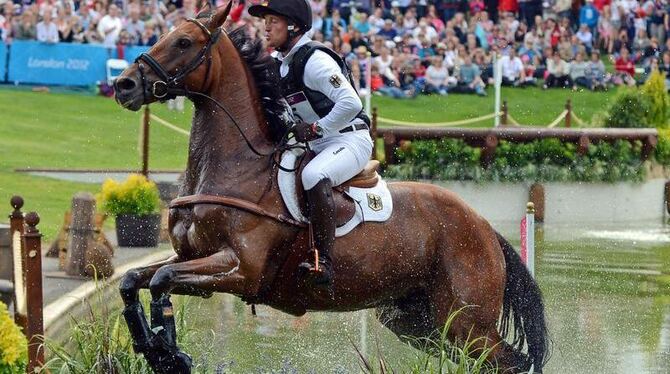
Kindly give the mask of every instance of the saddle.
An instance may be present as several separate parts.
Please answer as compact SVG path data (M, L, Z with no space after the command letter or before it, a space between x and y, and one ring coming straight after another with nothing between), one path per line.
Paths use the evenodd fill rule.
M336 211L336 237L345 235L362 222L369 221L381 222L385 221L390 217L392 210L391 196L387 186L377 172L379 162L371 159L361 172L348 181L333 188L333 198ZM287 151L282 156L281 165L288 169L294 169L298 165L296 172L288 172L280 170L278 174L278 183L284 202L292 216L298 221L307 222L307 202L301 180L301 173L305 166L316 156L313 151L305 152Z
M377 170L380 164L378 160L370 160L363 170L351 179L344 183L333 188L333 198L336 209L336 226L341 227L353 218L356 209L354 200L347 193L351 187L364 188L371 188L376 186L379 180L379 176ZM302 172L306 165L317 155L312 151L304 153L302 157L299 161L300 166L296 173L296 184L298 191L303 191L299 196L299 203L300 209L304 216L307 216L307 203L302 185L301 178Z

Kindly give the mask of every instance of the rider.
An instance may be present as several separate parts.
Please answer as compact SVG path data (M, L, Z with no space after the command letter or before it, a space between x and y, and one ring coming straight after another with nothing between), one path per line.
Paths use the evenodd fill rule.
M332 188L345 182L360 172L370 159L373 144L369 132L369 119L363 110L361 101L351 82L348 68L343 59L332 50L317 42L311 40L308 33L312 25L312 12L309 0L270 0L262 5L251 6L248 11L250 15L265 19L265 36L268 46L274 49L273 55L278 64L282 94L293 109L297 122L292 130L297 141L306 143L317 154L306 166L302 173L302 184L306 192L314 241L319 254L317 267L314 260L300 264L300 268L309 270L312 287L325 287L331 292L332 278L332 267L331 252L335 238L335 208L332 195Z

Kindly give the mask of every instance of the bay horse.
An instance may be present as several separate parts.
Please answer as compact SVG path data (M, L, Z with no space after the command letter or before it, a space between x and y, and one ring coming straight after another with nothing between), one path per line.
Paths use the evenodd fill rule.
M259 41L246 36L243 28L228 33L222 28L233 3L182 23L127 68L115 82L116 101L126 109L137 111L141 106L176 95L187 95L195 105L187 165L179 195L169 209L169 234L176 254L168 260L127 272L121 280L120 290L125 306L123 313L132 336L135 351L143 354L153 369L160 373L190 373L191 358L178 349L169 295L173 293L207 296L214 292L231 293L252 304L264 304L299 317L308 311L350 311L375 307L380 322L402 339L428 337L439 334L451 312L464 308L452 324L447 336L455 344L476 338L476 350L490 349L488 360L504 372L541 371L548 358L549 344L541 292L511 245L483 218L450 191L434 185L409 182L389 183L394 209L391 219L382 223L363 223L348 234L337 239L332 253L334 265L333 299L311 293L296 266L308 256L307 229L291 219L277 186L275 154L282 142L274 134L267 109L280 97L274 63ZM139 289L148 288L152 296L149 325L138 297Z

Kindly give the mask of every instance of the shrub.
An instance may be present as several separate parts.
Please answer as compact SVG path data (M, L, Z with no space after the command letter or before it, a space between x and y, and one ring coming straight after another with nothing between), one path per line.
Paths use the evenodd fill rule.
M27 340L10 316L8 312L7 307L4 303L0 302L0 373L14 374L25 373L28 359L27 352Z
M608 127L633 128L649 127L648 117L651 107L651 103L646 95L641 95L637 90L623 90L615 99L611 106L609 107L605 124Z
M158 189L155 183L143 176L138 174L131 174L125 182L120 183L110 179L106 180L103 184L101 193L97 196L99 204L102 210L111 215L127 214L140 215L146 215L155 213L158 211L160 200Z
M656 161L660 164L666 166L670 166L670 129L663 129L658 131L658 142L656 147L654 156Z
M670 98L666 92L665 75L656 70L655 69L642 87L641 92L643 96L645 96L650 103L650 109L647 115L647 120L649 124L658 128L666 128L670 119Z
M474 177L473 173L476 173L479 163L480 153L480 149L470 147L461 140L446 138L438 141L422 141L406 142L402 148L398 151L398 161L406 165L413 165L407 170L398 170L401 174L405 174L410 180L412 174L416 178L456 179L460 176L467 175Z
M469 146L458 139L435 141L415 141L399 150L398 157L401 163L397 165L390 165L386 171L386 177L404 179L472 180L478 182L490 181L503 182L532 181L544 182L548 181L559 182L597 182L642 181L646 175L641 160L642 144L638 143L632 144L626 141L619 141L612 143L602 142L591 144L586 155L579 155L575 144L562 142L557 139L544 139L522 144L500 141L492 164L484 170L480 165L480 150ZM670 163L670 140L667 144L667 162Z

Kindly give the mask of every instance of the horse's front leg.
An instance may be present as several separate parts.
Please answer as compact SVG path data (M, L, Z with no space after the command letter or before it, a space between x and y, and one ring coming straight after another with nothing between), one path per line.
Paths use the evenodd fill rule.
M246 283L239 267L240 261L232 250L228 248L208 257L176 263L166 264L157 270L148 285L152 295L151 308L151 327L149 335L149 349L142 352L154 371L158 373L190 373L191 361L190 357L178 349L176 338L176 330L170 293L174 291L184 294L199 295L208 294L214 292L227 292L239 294L243 293Z
M178 262L180 261L179 257L175 255L166 260L155 263L144 267L131 269L125 273L120 282L119 287L120 293L126 307L139 302L139 290L142 288L148 288L150 281L158 269L166 265Z
M160 358L155 356L156 348L160 343L156 341L156 336L151 330L147 321L143 306L139 300L139 290L142 288L148 288L150 281L158 269L166 265L176 263L182 260L177 255L170 258L144 267L132 269L125 273L120 282L119 289L124 305L123 315L127 325L133 341L133 347L135 352L153 356L146 358L150 362L160 361Z

